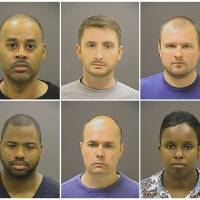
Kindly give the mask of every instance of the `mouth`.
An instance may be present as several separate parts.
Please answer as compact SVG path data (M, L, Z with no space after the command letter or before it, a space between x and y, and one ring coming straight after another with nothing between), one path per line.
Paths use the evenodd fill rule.
M182 163L175 163L171 164L173 168L180 169L182 169L186 167L186 165Z
M96 67L97 68L101 68L107 66L103 63L93 63L92 65Z
M27 168L27 164L23 162L14 162L13 164L12 162L12 167L17 170L23 170Z
M19 62L17 63L13 65L12 64L12 69L17 72L19 73L23 73L23 72L27 71L27 70L29 67L27 63L21 62Z
M106 166L106 164L104 163L98 162L96 163L91 164L93 165L102 166Z
M185 63L183 62L174 62L171 64L176 65L185 65Z

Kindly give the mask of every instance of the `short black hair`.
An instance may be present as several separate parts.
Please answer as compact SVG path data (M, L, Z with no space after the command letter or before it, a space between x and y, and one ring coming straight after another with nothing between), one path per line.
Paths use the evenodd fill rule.
M44 33L43 28L41 24L38 19L37 19L31 15L26 13L15 13L17 14L13 14L5 18L0 25L0 32L4 24L8 21L13 18L22 17L26 18L36 23L40 29L41 33L42 41L44 38Z
M1 141L2 141L7 129L10 124L16 126L29 126L33 125L36 128L38 135L40 143L41 143L42 139L41 131L39 123L32 117L28 115L24 114L16 114L5 121L1 134Z
M174 111L165 116L165 117L162 122L162 125L161 125L159 137L160 143L161 145L161 141L163 134L164 130L167 128L175 126L179 124L185 123L189 125L194 131L197 137L198 141L198 145L200 145L200 123L196 117L190 113L186 111Z

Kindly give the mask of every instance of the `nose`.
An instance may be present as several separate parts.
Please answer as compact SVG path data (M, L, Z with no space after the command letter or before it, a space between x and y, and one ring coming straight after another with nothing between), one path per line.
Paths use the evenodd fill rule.
M99 46L96 50L96 55L95 56L97 60L102 60L103 58L102 52L102 48L100 47Z
M99 145L98 149L97 147L96 157L100 159L103 159L104 157L104 151L102 145Z
M176 51L175 49L176 53L175 51L175 57L178 58L182 58L183 53L182 55L183 52L182 51L182 47L181 46L177 46Z
M17 149L16 148L15 157L19 159L23 159L25 156L23 147L19 147Z
M21 45L16 53L16 59L23 59L23 60L27 58L26 50L25 50L23 46L22 47Z
M175 156L174 154L175 159L183 159L184 158L184 154L182 150L180 149L182 148L177 148L175 152Z

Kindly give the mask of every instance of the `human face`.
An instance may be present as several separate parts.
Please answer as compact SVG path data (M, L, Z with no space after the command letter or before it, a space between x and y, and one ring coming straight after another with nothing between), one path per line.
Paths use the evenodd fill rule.
M194 130L187 124L186 123L182 123L175 126L171 127L165 129L162 136L160 149L162 160L164 164L165 168L165 173L175 178L186 178L190 176L192 174L196 173L196 165L197 159L200 153L200 149L198 145L198 142L197 137Z
M85 127L84 132L83 141L81 144L81 150L84 163L86 171L86 173L91 175L93 176L97 175L104 176L116 176L116 172L117 164L123 152L124 146L125 145L120 143L120 137L119 130L115 123L109 118L97 118L88 123Z
M18 17L7 21L3 26L0 35L0 63L5 77L13 81L18 83L22 83L26 82L35 78L40 68L41 61L45 58L46 52L45 45L42 40L42 35L38 25L34 22L24 17Z
M80 60L83 66L83 76L102 77L113 75L115 67L118 61L121 59L123 51L123 47L119 45L117 35L114 30L107 28L99 28L89 27L84 30L83 36L81 40L81 44L77 44L76 46L76 50L78 57Z
M7 173L16 178L25 178L31 175L35 170L39 162L42 147L40 143L38 134L36 129L34 125L28 126L15 126L10 124L8 126L1 142L0 151L1 161L4 169Z
M158 42L158 48L162 63L164 67L164 73L166 73L172 77L177 79L184 78L195 72L195 68L199 57L199 46L198 41L197 34L193 26L189 23L188 23L181 27L174 27L173 25L169 24L165 25L165 26L161 34L161 40L160 45Z

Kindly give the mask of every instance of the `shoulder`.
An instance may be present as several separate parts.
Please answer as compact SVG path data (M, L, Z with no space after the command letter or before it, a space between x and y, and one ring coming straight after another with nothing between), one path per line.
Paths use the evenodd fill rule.
M149 83L147 84L151 83L155 84L155 81L158 81L162 79L163 77L163 73L159 73L157 74L143 78L141 81L141 84L144 84Z
M113 191L113 194L118 195L118 197L125 198L138 198L139 196L139 184L135 181L124 175L120 173L120 179L112 186L111 187Z
M41 99L59 99L59 95L60 97L59 92L60 94L59 90L59 87L56 85L48 81L45 81L41 80L47 84L48 88L45 94L38 98Z
M81 82L80 84L80 80L76 80L72 82L66 84L61 87L61 91L64 92L69 90L75 87L76 87L80 86Z
M118 86L117 84L116 90L120 92L122 96L123 95L128 97L126 98L130 98L137 99L139 98L139 91L119 81L117 81ZM119 96L120 98L120 93Z
M80 175L77 175L66 181L67 182L62 183L61 188L61 197L71 197L75 195L79 190L79 188L78 190L80 183L79 185L80 176L82 175L78 174Z
M44 198L59 197L59 184L55 181L49 177L45 176L43 176L43 179L41 184L37 192L37 196L35 197L40 198Z
M158 190L159 184L161 180L160 178L161 178L162 171L159 172L149 177L142 180L141 183L141 197L149 198L154 197L159 197L160 194L159 194Z

